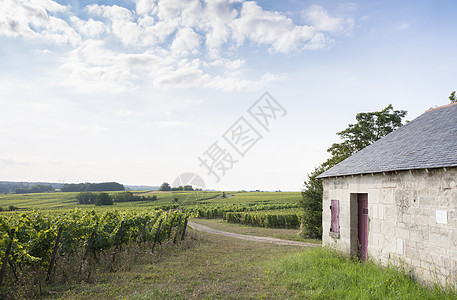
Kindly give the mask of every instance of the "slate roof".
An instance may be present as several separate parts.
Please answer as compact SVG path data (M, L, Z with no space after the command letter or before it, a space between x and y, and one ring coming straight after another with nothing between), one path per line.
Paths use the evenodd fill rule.
M318 176L318 178L375 173L391 171L446 167L453 167L457 166L457 103L454 103L429 110L415 119L360 151Z

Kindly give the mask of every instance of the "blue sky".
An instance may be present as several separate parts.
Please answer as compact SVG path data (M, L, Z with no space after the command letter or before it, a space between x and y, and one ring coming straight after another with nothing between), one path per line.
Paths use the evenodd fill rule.
M49 0L19 1L5 0L0 5L0 180L22 181L83 182L117 181L126 184L158 185L164 181L172 183L181 173L192 172L201 176L209 188L224 189L300 190L307 173L328 157L326 149L339 138L334 134L353 122L356 112L380 110L392 102L394 108L408 110L409 121L433 106L447 104L449 93L457 88L457 39L455 34L457 3L453 1L231 1L151 1L55 1ZM284 110L271 117L268 128L264 128L248 111L266 90ZM244 136L245 147L252 146L242 155L222 137L227 131L235 138L236 123L241 117L262 137L253 144L248 144L252 136ZM199 158L214 159L210 169L201 164ZM249 128L237 127L246 133Z

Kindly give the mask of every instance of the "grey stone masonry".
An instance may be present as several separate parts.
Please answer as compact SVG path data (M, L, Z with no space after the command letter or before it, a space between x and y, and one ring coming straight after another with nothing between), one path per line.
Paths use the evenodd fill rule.
M426 169L359 175L323 178L324 189L323 204L323 244L353 255L357 255L358 242L357 229L357 194L364 193L368 194L368 254L369 258L384 265L391 263L405 266L411 270L412 275L422 281L457 287L457 167ZM330 235L331 214L330 207L331 200L340 200L340 236Z

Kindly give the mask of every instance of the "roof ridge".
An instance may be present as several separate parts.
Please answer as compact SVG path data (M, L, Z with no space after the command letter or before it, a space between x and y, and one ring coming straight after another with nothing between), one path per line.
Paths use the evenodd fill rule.
M436 110L447 107L454 105L457 105L457 102L453 103L448 104L433 108L431 108L425 111L426 112L427 112L431 111Z

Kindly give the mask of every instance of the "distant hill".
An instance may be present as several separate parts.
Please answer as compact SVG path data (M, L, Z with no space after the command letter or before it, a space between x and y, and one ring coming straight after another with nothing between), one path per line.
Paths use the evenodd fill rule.
M39 182L16 182L4 181L0 181L0 193L4 193L4 194L13 192L17 189L29 189L33 186L42 185L47 186L51 185L53 189L60 189L63 185L63 183L59 183Z
M90 192L99 191L123 191L126 189L123 185L116 182L91 183L85 182L87 183L74 183L64 184L61 189L61 192L83 192L92 191Z
M54 189L60 190L64 185L64 183L42 182L22 182L4 181L0 181L0 194L14 193L16 189L31 189L32 186L43 185L48 186L50 185ZM150 190L156 190L160 187L158 186L136 185L124 185L125 190L143 190L141 191Z
M145 191L158 190L160 186L156 186L138 185L124 185L124 186L126 190L141 191Z

